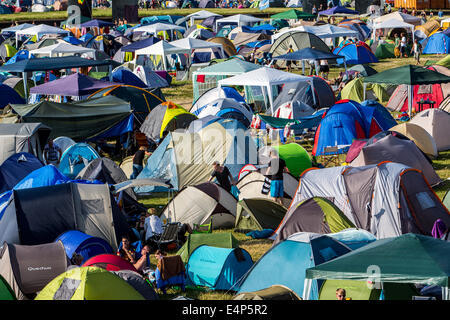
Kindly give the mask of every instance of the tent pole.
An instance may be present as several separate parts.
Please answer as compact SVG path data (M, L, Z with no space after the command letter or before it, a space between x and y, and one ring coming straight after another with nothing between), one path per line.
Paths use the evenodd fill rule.
M27 72L23 72L22 75L23 75L23 79L24 93L25 98L26 102L28 102L28 98L27 85Z

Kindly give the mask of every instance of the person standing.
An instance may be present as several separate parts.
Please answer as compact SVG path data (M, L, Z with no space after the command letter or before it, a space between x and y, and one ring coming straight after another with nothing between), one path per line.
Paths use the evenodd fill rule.
M401 57L400 46L400 39L397 33L394 36L395 45L394 49L394 53L396 58L400 58Z
M267 174L271 180L270 189L270 193L273 200L283 206L282 200L284 196L283 175L284 172L289 172L287 168L284 160L280 158L276 150L272 149L270 152L270 161L269 166L267 170Z
M214 171L213 171L209 180L210 181L214 178L216 178L219 183L220 186L229 192L231 192L231 185L235 183L234 182L233 178L229 170L226 166L221 166L219 162L218 161L214 161L213 166Z
M404 33L401 34L402 37L400 42L400 46L401 56L403 57L407 57L406 50L407 41L406 34Z
M312 9L312 13L313 15L317 15L318 11L317 13L317 10L315 3Z
M326 60L320 60L320 72L322 77L326 80L328 79L329 68L328 61Z
M413 45L411 52L411 54L414 54L414 58L416 61L416 65L420 65L420 59L421 49L421 44L419 43L417 39L415 39Z
M62 151L60 147L55 144L54 143L53 139L49 139L47 144L44 149L44 158L46 163L48 164L59 165L62 154Z
M291 66L293 62L294 61L288 60L286 60L287 71L290 72L291 72L292 69ZM292 47L292 45L290 45L288 50L287 50L286 54L293 53L294 51Z
M147 147L145 146L140 146L139 150L136 152L133 158L133 172L131 176L130 175L130 179L136 179L143 169L144 156L149 155L147 151Z

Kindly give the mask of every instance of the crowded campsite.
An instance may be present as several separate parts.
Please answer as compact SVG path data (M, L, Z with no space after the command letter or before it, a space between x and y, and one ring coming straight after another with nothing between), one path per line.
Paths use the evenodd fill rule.
M0 3L0 300L303 300L450 300L450 8L442 1L409 1L289 0L117 0L19 0Z

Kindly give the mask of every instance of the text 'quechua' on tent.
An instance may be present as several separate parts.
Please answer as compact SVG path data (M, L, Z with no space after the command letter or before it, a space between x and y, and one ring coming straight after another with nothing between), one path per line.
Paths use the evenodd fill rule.
M51 137L55 138L61 136L66 136L76 141L104 137L116 137L133 130L133 116L129 103L112 96L107 96L101 98L88 100L75 103L60 103L44 101L31 105L12 105L13 110L18 113L23 122L40 122L52 128Z

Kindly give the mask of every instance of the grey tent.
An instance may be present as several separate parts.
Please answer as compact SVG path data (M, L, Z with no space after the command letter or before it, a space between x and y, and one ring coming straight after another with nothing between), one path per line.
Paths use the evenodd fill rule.
M292 32L287 32L282 35L278 38L275 41L272 45L269 52L275 57L284 54L286 54L291 44L294 52L306 48L312 48L324 52L331 53L329 48L320 38L315 35L311 33L299 31L294 31ZM286 61L282 60L278 60L275 62L278 67L284 68L286 65Z
M13 124L0 124L0 164L2 163L13 154L21 152L27 152L32 154L42 161L43 159L43 150L51 131L50 128L40 123L17 123Z
M432 136L436 143L437 149L439 151L444 151L450 149L450 136L448 130L450 127L450 115L448 112L435 108L437 109L427 109L416 114L410 122L420 126L428 132Z
M234 45L237 49L237 47L245 45L249 43L262 41L270 39L270 35L265 34L261 33L256 33L238 32L233 39L233 34L231 37Z
M199 3L199 8L215 8L215 4L214 1L210 0L200 0Z
M450 225L450 214L425 180L422 172L402 164L390 162L382 162L378 164L359 167L345 166L305 171L300 179L299 186L292 203L294 204L309 198L317 196L331 199L334 203L357 228L365 229L373 234L379 239L396 236L406 233L414 233L430 235L434 224L437 219L441 219L446 225Z
M297 103L304 103L316 109L324 108L333 106L336 102L333 90L331 88L326 81L319 77L315 76L311 77L312 81L312 86L309 82L303 81L292 83L286 83L277 97L274 102L274 106L277 108L284 104L296 102Z
M441 180L433 168L429 161L420 150L413 141L398 138L392 135L388 135L372 144L364 146L361 150L359 154L351 163L352 166L356 167L374 164L377 164L383 161L390 161L404 164L408 166L422 171L427 181L432 185L438 184Z
M136 272L129 270L125 270L114 271L110 271L123 279L137 291L147 300L160 300L157 294L152 287L141 275Z
M265 176L261 173L257 171L253 171L241 178L236 185L240 192L239 196L239 200L251 198L260 198L271 199L270 194L270 180L267 181ZM284 173L283 176L284 191L283 204L287 208L295 194L298 184L297 179L288 173Z
M31 246L3 243L3 247L0 253L0 275L6 280L13 291L17 299L22 300L33 299L36 293L43 289L49 282L62 273L66 271L70 263L67 258L64 247L61 241L51 243Z
M256 291L240 293L233 298L233 300L303 300L296 293L287 287L282 285L273 285L268 288Z
M235 231L246 232L253 230L257 230L270 229L275 230L281 222L285 214L287 209L274 201L267 199L260 199L257 198L253 199L244 199L238 202L236 216Z
M166 206L161 215L161 219L165 219L173 222L188 223L191 227L195 224L206 224L212 221L213 228L218 228L233 227L236 214L236 206L237 202L234 196L218 185L214 183L207 182L194 186L189 186L182 189Z
M0 220L0 241L26 245L34 245L52 242L65 231L72 230L77 230L89 235L103 239L109 243L115 251L118 246L117 239L130 233L130 229L124 216L117 205L115 200L111 195L108 185L104 184L95 184L75 183L71 182L44 187L14 190L8 200L1 204L3 215Z

